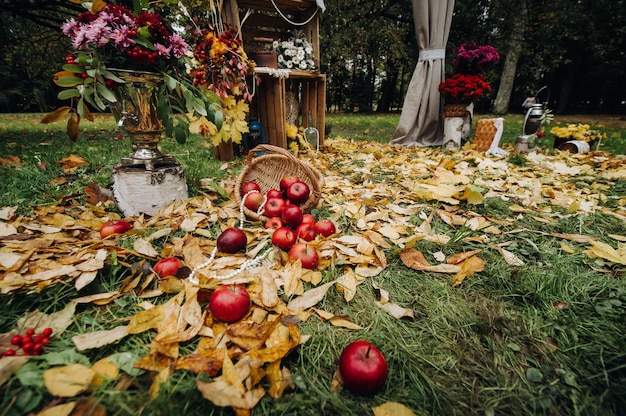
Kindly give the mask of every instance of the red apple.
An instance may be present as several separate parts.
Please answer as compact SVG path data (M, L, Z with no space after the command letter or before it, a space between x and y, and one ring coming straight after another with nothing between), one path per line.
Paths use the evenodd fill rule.
M277 189L270 189L266 194L266 195L268 199L273 198L283 198L283 195L281 191Z
M301 239L305 241L311 241L315 239L318 234L314 227L314 224L306 223L302 222L296 229L295 233L297 238Z
M153 268L154 272L161 278L168 276L174 276L178 270L183 264L179 258L173 257L168 257L158 261Z
M248 182L244 182L241 186L241 194L242 196L246 194L251 191L261 191L260 187L256 182L252 181L246 181Z
M318 221L317 221L315 225L315 229L317 232L325 237L328 237L336 233L336 228L333 222L329 219L322 219Z
M302 267L313 270L316 266L318 261L318 254L316 250L311 246L308 243L300 242L294 244L289 251L288 256L291 261L295 261L300 258L302 265Z
M250 297L245 287L240 285L224 285L215 290L211 295L209 299L209 309L214 318L226 322L234 322L239 320L245 316L250 307Z
M310 224L315 225L316 221L315 217L312 214L308 213L303 215L302 224Z
M100 234L102 238L106 237L113 234L120 234L126 232L132 228L131 224L125 221L121 220L112 220L106 222L101 226L100 230Z
M263 203L265 201L265 197L258 191L251 191L245 198L244 206L252 211L256 212Z
M297 176L289 175L284 177L280 180L279 187L284 197L286 197L289 186L294 183L299 181L299 179Z
M301 181L298 181L291 184L288 188L287 193L287 197L290 201L292 203L296 205L301 205L305 203L308 199L310 195L310 190L309 186L305 183Z
M290 204L285 206L282 212L281 217L285 225L294 228L301 224L303 217L303 213L300 207Z
M286 204L282 197L278 198L272 197L273 198L268 198L266 203L264 207L264 215L271 217L280 217Z
M283 227L284 225L281 218L279 217L271 217L266 221L265 228L268 229L277 229Z
M273 232L272 237L272 244L286 251L290 250L294 244L296 240L296 236L293 230L286 227L280 227Z
M364 395L372 395L378 392L383 386L386 380L388 372L387 362L381 352L373 345L366 341L360 340L352 343L345 347L339 359L339 369L344 386L353 393Z
M234 228L229 228L223 231L218 238L216 244L219 251L230 254L233 254L240 251L245 251L247 243L247 238L245 234L241 229L232 227Z

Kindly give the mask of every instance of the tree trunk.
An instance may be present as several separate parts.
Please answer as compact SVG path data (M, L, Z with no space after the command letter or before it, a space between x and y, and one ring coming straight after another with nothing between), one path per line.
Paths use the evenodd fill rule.
M514 21L506 57L498 91L494 104L493 113L497 115L502 115L508 112L510 100L514 84L517 66L522 49L528 11L527 10L527 4L526 0L522 0L520 9L520 15Z

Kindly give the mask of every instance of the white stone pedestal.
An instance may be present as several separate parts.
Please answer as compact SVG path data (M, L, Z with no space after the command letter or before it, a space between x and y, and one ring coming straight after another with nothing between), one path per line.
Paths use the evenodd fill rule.
M114 196L120 210L127 216L134 216L142 214L153 216L160 210L174 201L188 198L188 191L183 168L179 163L157 165L151 170L146 170L145 165L126 165L118 164L113 169L113 176L114 182L113 186Z

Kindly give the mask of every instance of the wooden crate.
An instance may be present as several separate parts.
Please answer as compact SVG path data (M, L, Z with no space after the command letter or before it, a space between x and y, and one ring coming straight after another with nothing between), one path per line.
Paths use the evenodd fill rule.
M292 71L288 80L284 78L278 78L265 74L260 74L261 81L257 88L251 112L258 116L264 128L269 144L285 148L287 147L286 127L285 125L287 116L286 99L287 83L295 83L301 97L299 118L301 126L308 127L308 112L311 111L313 125L320 133L320 146L323 145L325 126L326 92L326 74L315 74L305 71Z
M275 40L284 40L291 37L290 31L297 30L302 31L312 46L316 68L320 67L319 32L319 16L322 12L317 7L315 0L223 0L223 20L241 28L244 47L248 53L261 49ZM261 81L257 86L254 100L251 106L251 115L258 116L265 131L269 144L286 148L287 142L285 122L287 115L286 103L287 85L294 82L300 93L300 125L308 128L308 112L311 111L313 123L320 133L320 147L323 143L325 127L326 91L326 76L318 71L309 71L291 70L288 79L275 77L265 73L257 73ZM276 8L286 17L293 22L308 22L304 25L293 26L280 15ZM242 26L240 19L250 11Z

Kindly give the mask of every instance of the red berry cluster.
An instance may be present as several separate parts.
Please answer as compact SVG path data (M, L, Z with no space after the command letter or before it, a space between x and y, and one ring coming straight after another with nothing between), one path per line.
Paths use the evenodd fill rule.
M17 348L7 350L0 354L0 357L5 356L11 356L22 355L26 356L33 355L41 355L44 351L44 347L49 344L51 336L53 332L52 328L45 328L40 334L36 334L35 330L31 328L26 330L23 336L18 334L13 336L9 342ZM18 353L21 348L22 353L18 355Z
M159 58L159 54L157 52L153 52L139 48L140 47L136 46L126 51L126 55L130 58L133 63L139 65L143 64L152 65L156 64L157 59Z

